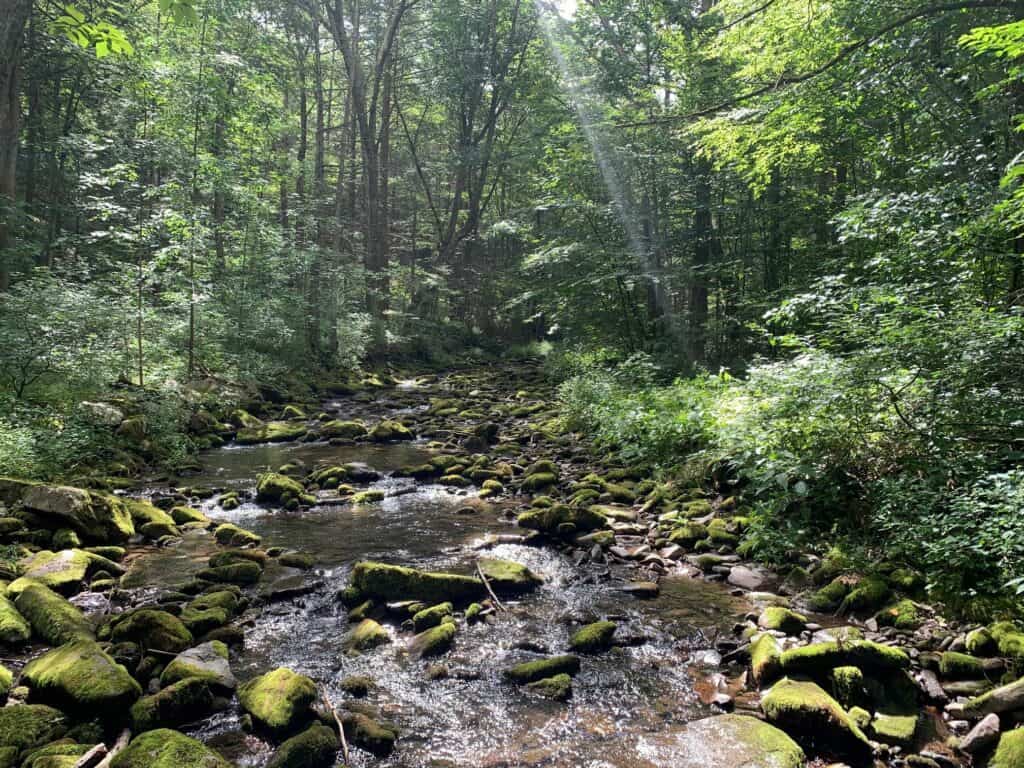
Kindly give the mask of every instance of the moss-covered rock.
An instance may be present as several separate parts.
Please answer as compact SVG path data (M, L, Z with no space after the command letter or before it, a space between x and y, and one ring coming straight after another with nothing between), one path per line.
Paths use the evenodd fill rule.
M68 549L57 552L45 550L36 553L22 561L23 577L9 587L7 591L9 595L16 597L27 580L42 584L57 592L67 595L74 594L80 590L86 580L99 571L104 571L111 575L121 576L125 569L119 564L99 555L79 549Z
M339 740L332 729L322 725L315 725L282 743L276 750L268 763L266 768L332 768L335 764L335 759L340 746Z
M207 525L212 521L202 512L191 507L180 505L173 507L170 511L170 515L174 522L179 525L184 525L192 523Z
M138 530L147 524L155 523L167 526L175 526L175 521L168 513L146 500L136 499L125 499L124 503L129 511L135 526Z
M115 642L134 642L140 644L145 650L154 650L169 653L178 653L188 648L193 643L193 636L178 617L164 611L152 609L141 609L132 612L116 620L111 629L111 639Z
M998 652L998 644L986 627L980 627L967 633L965 640L965 645L968 652L975 656L988 656L993 655Z
M708 537L708 529L706 525L694 522L687 522L673 529L669 537L670 542L687 548L691 548L699 541Z
M942 677L949 680L980 679L985 677L985 666L982 660L967 654L957 652L947 651L941 654L939 664L940 673Z
M691 722L677 732L666 730L663 736L653 735L649 737L660 754L671 755L672 768L784 768L802 768L805 762L803 750L783 731L755 717L729 714L711 717Z
M513 683L521 685L562 674L574 675L580 670L580 659L577 655L567 654L521 663L505 671L504 675L506 679Z
M184 651L179 654L164 668L160 679L161 685L167 686L188 679L198 679L203 681L216 691L226 692L233 691L237 685L236 680L230 668L227 645L219 641L210 641Z
M413 440L415 435L404 425L397 421L391 420L384 420L373 427L368 434L369 439L375 442L406 441Z
M807 621L806 617L787 608L780 606L769 606L763 611L758 620L758 624L762 629L782 632L788 635L799 635L805 628Z
M843 599L839 607L840 613L851 613L874 612L881 608L889 598L891 591L888 585L884 580L876 578L865 578L858 582Z
M591 508L575 508L562 504L556 504L550 507L531 509L519 515L516 522L521 527L557 535L578 533L595 530L606 527L608 519Z
M558 479L555 474L544 472L539 472L534 474L526 476L522 481L520 487L525 492L534 492L549 488L557 484Z
M273 422L262 423L258 426L243 428L239 430L236 436L236 442L241 445L250 445L269 442L282 442L298 440L304 437L308 433L305 424L283 421L271 421Z
M776 638L767 633L762 633L753 640L750 647L751 668L754 680L759 686L769 683L778 677L781 672L781 650Z
M870 764L873 751L866 737L837 702L815 683L798 681L785 678L773 686L762 700L762 708L768 721L786 732L799 744L811 752L824 754L848 761L857 766Z
M319 430L321 436L326 438L357 439L366 436L368 432L365 425L356 421L332 420L320 425Z
M232 547L258 546L261 541L261 537L249 531L229 523L225 523L217 527L214 533L214 537L219 544Z
M310 679L287 668L282 667L251 680L239 687L238 698L244 710L250 714L256 723L276 734L287 733L310 719L311 707L317 696L316 684Z
M1024 658L1024 633L1018 625L1012 622L999 622L989 626L989 632L997 644L998 650L1001 655L1014 658Z
M437 625L418 634L411 639L409 646L409 654L415 658L422 658L440 655L446 652L451 647L457 631L455 623L449 619Z
M1024 677L1013 682L996 688L981 695L971 699L963 705L963 712L966 717L973 719L979 719L991 713L999 714L1024 708Z
M51 742L62 737L69 726L68 718L60 711L49 706L38 704L18 704L0 708L0 747L13 748L19 752Z
M343 648L350 653L368 650L391 641L390 636L385 628L373 619L365 618L346 634L342 642Z
M907 749L913 745L918 725L919 718L916 712L908 714L894 714L877 712L871 722L870 729L873 738L877 741Z
M884 608L875 614L875 618L880 626L891 626L903 630L915 630L922 622L917 606L912 600L902 599Z
M32 700L52 705L68 711L103 717L115 715L133 703L142 693L141 688L124 667L118 664L93 641L77 641L59 647L33 660L22 671L22 681L29 686Z
M365 750L378 757L385 757L393 751L395 742L398 736L397 729L376 720L361 712L352 712L343 716L342 721L346 737L349 742Z
M232 584L245 585L258 583L263 570L258 563L251 561L237 561L226 565L204 569L197 574L198 578L221 584Z
M517 595L531 591L543 583L543 579L526 566L513 561L494 558L480 558L478 562L480 569L495 592L499 594Z
M165 687L155 694L141 698L132 705L130 712L134 732L138 733L161 727L176 727L201 719L213 710L214 699L210 688L206 681L196 678L186 678Z
M410 568L369 561L356 563L352 576L352 585L364 599L369 598L383 601L418 600L431 604L450 602L454 604L464 604L484 596L485 590L482 582L477 578L447 573L426 572Z
M81 639L91 639L93 635L92 626L79 609L52 590L40 584L33 583L25 587L14 601L18 611L29 623L35 636L47 643L55 646Z
M1017 728L1003 733L1000 737L998 744L990 762L987 768L1019 768L1024 765L1024 728Z
M214 606L203 608L196 607L190 604L183 609L179 618L185 626L194 637L201 637L209 632L226 624L230 618L230 614L228 610L222 607Z
M452 616L454 608L451 602L447 602L426 608L415 613L412 618L413 627L414 631L418 633L436 626L440 624L448 617Z
M280 502L286 501L290 498L298 498L304 491L303 486L296 480L281 474L271 472L262 474L257 478L257 501Z
M611 621L599 621L587 625L575 632L570 640L570 648L577 653L598 653L609 649L613 643L613 637L618 625Z
M131 513L122 500L114 496L71 487L39 484L27 488L22 498L22 504L29 510L43 518L51 520L59 526L70 527L85 540L103 543L119 543L127 540L135 531Z
M138 735L131 742L128 747L117 755L110 764L110 768L231 768L230 764L217 753L199 741L173 730L167 729L156 729Z
M13 601L4 595L0 595L0 643L7 646L19 646L25 644L31 638L31 627L26 619L18 611Z
M835 699L848 709L855 706L859 706L867 703L867 695L864 674L857 666L840 666L832 670L831 674L832 690Z
M292 551L283 553L278 557L278 561L281 565L302 570L311 570L316 563L316 556L310 553Z
M806 601L809 608L814 611L825 612L831 612L838 608L844 599L852 589L852 583L848 577L839 576L810 596Z
M841 666L855 666L867 671L893 671L908 668L910 659L902 650L870 641L860 641L844 642L829 641L791 649L783 653L780 658L781 669L786 674L827 675L833 668Z
M562 673L530 683L526 686L530 691L543 697L556 701L567 701L572 696L572 679L568 674Z
M377 503L383 501L385 497L384 491L376 489L370 489L353 494L351 501L355 505Z

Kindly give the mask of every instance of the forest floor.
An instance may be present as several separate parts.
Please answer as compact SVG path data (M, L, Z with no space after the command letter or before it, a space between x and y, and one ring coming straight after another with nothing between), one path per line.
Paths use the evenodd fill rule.
M113 767L154 765L176 745L175 766L331 766L340 754L339 722L351 765L424 766L799 766L819 758L863 765L953 766L995 753L991 765L1001 767L1016 744L998 733L1022 705L1024 683L1013 682L1024 638L1013 626L962 627L922 603L918 575L899 568L856 574L837 558L804 554L778 573L736 554L744 528L743 500L714 487L652 477L560 430L554 388L534 365L507 366L322 388L335 393L297 403L278 391L205 425L228 442L203 454L189 478L152 477L121 496L1 480L0 499L10 507L3 539L21 548L0 618L27 625L10 657L12 705L0 710L0 741L18 753L60 742L74 758L127 728L136 736ZM16 714L32 724L31 737L10 737Z

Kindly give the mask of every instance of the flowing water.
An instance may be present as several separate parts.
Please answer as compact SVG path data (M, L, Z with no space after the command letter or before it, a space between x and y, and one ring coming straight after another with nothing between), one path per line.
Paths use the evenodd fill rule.
M339 682L351 675L367 675L376 683L367 699L402 730L393 755L380 761L353 748L353 765L416 766L671 766L671 749L653 747L645 737L712 713L698 695L716 666L715 639L750 608L718 584L683 577L663 579L659 597L641 601L619 590L630 575L624 567L593 564L577 565L570 550L511 543L488 547L488 555L520 561L545 579L542 588L506 605L508 610L470 627L461 622L454 647L443 658L413 661L403 653L412 633L385 623L393 642L357 656L346 656L341 641L349 626L345 609L336 597L357 561L370 559L438 570L470 573L487 535L517 533L508 503L489 504L468 492L388 476L397 467L421 462L430 455L424 443L336 446L321 442L213 449L202 456L202 473L188 481L198 486L252 491L258 473L298 459L311 468L319 463L362 462L382 474L368 486L388 493L383 503L358 505L329 501L298 513L247 503L227 513L211 499L202 508L215 520L234 522L261 535L265 545L314 553L318 566L309 574L271 564L256 591L260 597L240 621L246 632L244 648L232 651L232 666L241 681L279 666L287 666L323 684L336 704L346 701ZM603 618L617 620L620 645L605 654L585 657L569 703L552 702L502 682L501 671L516 663L567 650L569 636L579 624ZM208 532L190 532L176 547L149 550L135 558L124 586L146 591L176 586L203 567L217 546ZM240 766L265 766L273 747L241 729L238 712L230 709L190 729ZM342 401L326 404L344 419L352 407ZM383 401L359 406L363 414L388 407ZM438 663L447 666L447 677L437 679ZM143 495L160 494L161 487L140 489Z

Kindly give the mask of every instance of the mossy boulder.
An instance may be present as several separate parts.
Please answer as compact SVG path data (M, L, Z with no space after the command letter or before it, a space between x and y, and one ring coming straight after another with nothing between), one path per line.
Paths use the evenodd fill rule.
M210 641L184 651L177 655L164 669L160 678L161 685L167 686L188 679L198 679L203 681L216 691L227 692L232 691L238 686L230 667L227 646L219 641Z
M578 533L595 530L606 527L608 519L591 508L575 508L562 504L556 504L550 507L531 509L520 514L516 520L520 527L558 535Z
M222 545L232 547L259 546L262 538L256 534L229 523L224 523L216 528L214 535L216 541Z
M689 522L681 525L673 530L669 537L670 542L687 548L691 547L699 541L708 537L708 527L702 524L693 522Z
M333 730L323 725L314 725L301 733L288 739L277 748L268 763L266 768L333 768L340 745L338 738Z
M870 729L873 738L877 741L907 749L913 746L918 726L919 718L916 712L905 714L894 714L883 712L877 712L871 722Z
M839 613L858 613L869 612L873 613L881 608L890 597L891 591L888 584L884 580L877 578L864 578L854 586L843 599L839 606Z
M939 668L941 676L948 680L981 679L986 676L986 667L982 660L970 655L958 652L946 651L941 654L939 662Z
M791 649L783 653L780 658L781 671L789 675L798 674L824 676L837 666L855 666L867 671L885 672L908 668L910 661L906 653L899 649L869 641L859 641L845 642L828 641Z
M841 666L833 669L831 673L832 691L834 696L847 710L854 706L859 706L867 703L867 693L864 674L857 666Z
M103 543L118 543L126 541L136 532L130 511L122 500L114 496L67 486L39 484L27 488L22 498L24 507L41 517L52 521L58 526L71 528L85 540Z
M750 647L751 668L754 680L759 686L769 683L779 676L781 672L781 650L778 642L775 637L767 633L762 633L753 640Z
M837 609L853 587L853 583L850 578L843 576L838 576L829 583L811 595L806 601L809 608L814 611L823 612L830 612Z
M545 472L539 472L526 476L522 481L520 487L525 492L534 492L552 487L557 484L558 480L556 474Z
M805 628L807 621L806 617L787 608L780 606L769 606L763 611L758 620L758 626L763 629L782 632L788 635L799 635Z
M220 566L204 569L197 574L198 578L221 584L229 584L246 585L258 583L264 569L257 563L252 561L244 560Z
M69 726L68 718L59 710L46 705L36 704L18 704L0 708L0 747L12 748L18 752L46 744L62 737Z
M199 608L191 604L183 609L179 617L182 622L194 637L200 637L215 629L227 624L230 618L230 614L228 610L222 607L215 606Z
M838 759L845 760L856 766L870 765L873 751L866 737L840 705L831 696L815 683L784 678L774 685L762 700L762 708L768 721L788 734L808 752L824 754Z
M512 683L521 685L533 682L560 674L575 675L580 670L580 659L577 655L567 654L522 663L504 671L504 677Z
M294 672L287 668L282 667L251 680L239 687L238 698L244 710L250 714L255 722L275 734L282 734L292 731L309 720L311 713L311 707L317 696L316 684L309 677Z
M283 442L299 440L307 434L307 429L304 424L284 421L272 421L249 428L243 428L238 431L236 437L236 442L241 445L251 445L270 442Z
M178 617L164 611L152 609L141 609L132 612L116 620L111 629L111 639L115 642L134 642L139 644L146 650L154 650L167 653L178 653L188 648L193 643L193 636Z
M480 569L495 592L499 594L517 595L531 591L543 583L543 579L526 566L510 560L491 558L479 558L478 563Z
M383 501L385 497L384 491L376 489L372 489L354 493L350 501L355 505L377 503Z
M257 478L257 500L268 502L284 502L291 498L297 498L304 493L303 485L296 480L281 474L271 472L262 474Z
M413 630L418 633L436 626L440 624L447 618L452 616L454 608L452 603L446 602L437 605L422 609L414 614L412 618Z
M1019 768L1024 765L1024 728L1019 728L1002 733L1000 737L998 744L990 762L987 768Z
M80 639L91 639L94 632L90 623L78 608L56 593L41 584L33 583L26 586L14 601L18 611L29 623L35 636L51 645L56 646Z
M127 748L114 757L109 768L231 768L230 764L217 753L201 742L176 731L168 729L156 729L140 734L133 739Z
M122 665L118 664L93 641L77 641L59 647L33 660L22 671L22 680L30 689L30 699L69 711L104 717L116 715L133 703L142 693L140 686Z
M141 698L132 705L130 712L134 732L138 733L161 727L177 727L203 718L213 710L214 698L207 681L196 678L186 678L165 687L155 694Z
M61 594L70 595L80 591L85 581L98 571L106 571L109 575L121 576L125 570L121 565L99 555L79 549L68 549L57 552L43 550L36 553L22 561L23 575L19 582L27 579L44 585ZM7 593L16 597L20 591L19 587L9 588Z
M404 425L398 421L390 420L384 420L373 427L368 434L369 439L375 442L406 441L413 440L415 435Z
M154 523L170 526L176 525L174 519L165 511L146 500L136 499L125 499L124 503L129 511L136 529L140 529L147 524Z
M366 426L359 422L355 421L331 420L320 425L319 430L321 436L326 438L353 439L357 439L366 436L368 432Z
M613 645L613 637L618 625L611 621L599 621L586 625L573 634L570 640L570 648L576 653L597 653L608 650Z
M411 568L369 561L356 563L352 576L352 585L363 599L369 598L383 601L418 600L431 604L450 602L454 604L464 604L484 596L485 590L483 583L477 578L454 574L422 571Z
M803 749L783 731L764 721L750 716L729 714L706 718L689 723L677 733L666 732L663 736L651 736L656 747L666 746L658 753L671 754L673 768L779 768L801 768L805 763Z
M0 643L7 646L19 646L25 644L31 638L31 627L28 621L21 615L13 601L6 596L0 594Z
M447 652L453 643L457 630L455 623L449 619L437 625L418 634L411 639L409 646L409 655L415 658L422 658L436 656Z
M920 626L922 620L919 614L917 606L912 600L902 599L884 608L875 614L875 618L880 626L891 626L903 630L913 630Z
M208 525L211 521L204 513L191 507L181 505L173 507L170 511L170 516L177 525L198 524Z
M341 717L346 737L349 742L365 750L378 757L385 757L393 751L395 742L398 736L397 729L381 722L361 712L352 712Z
M562 673L530 683L526 685L527 689L536 694L548 699L556 701L567 701L572 696L572 679L568 674Z
M365 618L346 634L342 642L343 647L348 653L359 652L371 649L380 645L390 643L391 639L386 629L376 621L369 618Z
M981 627L968 632L965 639L965 645L968 652L975 656L988 656L993 655L998 652L998 644L987 628Z
M998 650L1001 655L1014 658L1024 658L1024 632L1015 622L996 622L989 627L989 632L997 644Z
M962 707L965 716L972 719L979 719L989 714L999 714L1024 709L1024 677L1013 682L996 688L969 700Z

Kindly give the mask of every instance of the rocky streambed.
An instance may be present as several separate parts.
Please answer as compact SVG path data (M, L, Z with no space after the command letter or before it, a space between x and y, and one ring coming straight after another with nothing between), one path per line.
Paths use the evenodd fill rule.
M516 366L400 381L368 380L321 385L319 395L299 400L269 388L243 412L195 414L194 427L210 445L189 477L154 478L121 495L0 479L0 531L10 556L0 611L0 638L8 646L0 679L8 704L0 710L0 767L285 766L379 765L384 766L721 766L781 768L831 762L851 765L1024 767L1024 683L1016 680L1024 654L1024 636L1013 623L960 627L923 604L920 576L894 562L861 574L837 552L807 553L776 573L741 558L744 500L723 488L664 479L598 454L576 436L560 433L552 389L535 368Z

